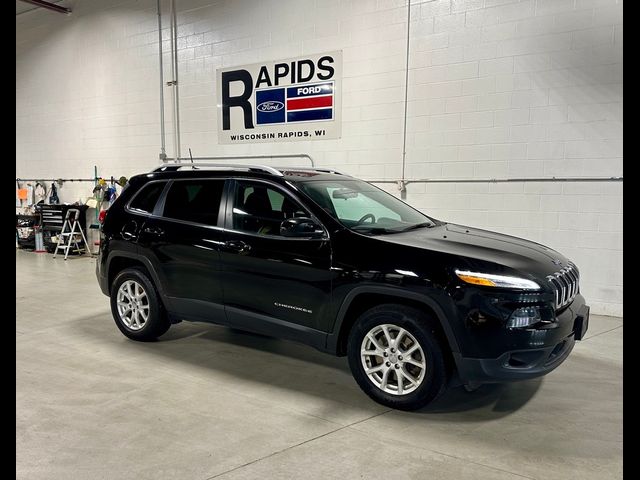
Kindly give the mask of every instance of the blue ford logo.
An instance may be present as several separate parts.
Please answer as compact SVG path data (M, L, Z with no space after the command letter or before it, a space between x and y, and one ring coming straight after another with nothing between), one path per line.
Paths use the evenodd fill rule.
M257 106L257 110L261 112L275 112L280 110L284 108L284 104L282 102L276 101L266 101L261 103Z

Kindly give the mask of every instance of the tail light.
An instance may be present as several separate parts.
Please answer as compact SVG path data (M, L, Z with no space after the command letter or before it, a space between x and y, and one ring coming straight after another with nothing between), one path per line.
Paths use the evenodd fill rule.
M107 213L107 210L101 210L99 213L98 220L100 224L103 224Z

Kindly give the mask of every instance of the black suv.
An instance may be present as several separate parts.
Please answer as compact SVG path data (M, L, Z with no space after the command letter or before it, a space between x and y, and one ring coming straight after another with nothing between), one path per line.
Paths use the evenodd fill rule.
M416 409L434 400L449 385L463 385L471 389L482 383L527 379L548 373L564 361L587 330L589 311L579 289L579 272L575 265L554 250L528 240L432 219L393 196L365 182L329 169L287 169L246 165L181 165L166 165L149 173L133 177L108 212L102 226L97 275L102 291L109 296L116 325L130 339L145 341L155 339L180 320L210 322L305 343L333 355L347 355L354 377L364 391L376 401L398 409Z

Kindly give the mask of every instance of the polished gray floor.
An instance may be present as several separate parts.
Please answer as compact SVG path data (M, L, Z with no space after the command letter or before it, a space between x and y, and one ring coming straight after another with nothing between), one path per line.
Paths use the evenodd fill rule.
M135 343L123 337L112 322L107 298L100 293L94 276L95 258L51 259L51 255L17 251L16 256L16 456L17 478L24 479L298 479L595 479L622 478L622 322L620 318L592 316L589 334L562 366L543 379L502 386L485 386L471 394L456 388L430 408L412 413L389 410L367 399L352 379L345 359L328 356L304 346L209 325L182 323L173 327L158 343Z

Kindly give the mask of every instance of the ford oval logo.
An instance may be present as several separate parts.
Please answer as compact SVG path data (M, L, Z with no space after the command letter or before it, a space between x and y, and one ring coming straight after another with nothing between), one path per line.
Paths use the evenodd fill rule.
M276 101L266 101L261 103L257 106L257 110L261 112L275 112L280 110L284 108L284 104L282 102Z

